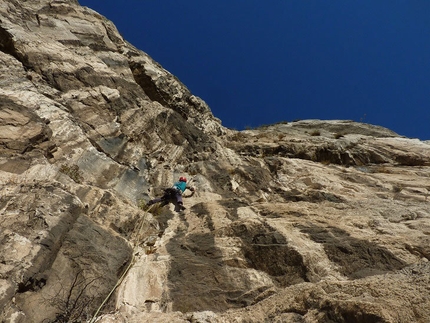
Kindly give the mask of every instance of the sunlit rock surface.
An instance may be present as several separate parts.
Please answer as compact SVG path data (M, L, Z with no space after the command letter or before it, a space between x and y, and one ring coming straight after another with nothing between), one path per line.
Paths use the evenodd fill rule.
M215 322L430 322L430 144L426 142L402 137L385 128L351 121L308 120L278 124L240 132L224 128L203 100L191 94L181 82L144 53L125 41L111 22L92 10L81 6L75 1L27 1L5 0L0 6L0 317L2 322ZM173 206L142 208L146 201L161 194L179 176L186 176L198 192L184 200L187 209L181 213L174 212Z

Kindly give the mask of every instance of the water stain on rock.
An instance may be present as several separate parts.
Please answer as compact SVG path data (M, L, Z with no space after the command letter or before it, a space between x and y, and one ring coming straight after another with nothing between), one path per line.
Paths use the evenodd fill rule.
M316 242L322 244L326 253L328 258L338 266L341 273L352 279L357 279L400 269L406 265L403 261L399 259L388 250L380 245L364 240L355 238L345 231L335 227L331 227L325 228L314 225L310 226L301 226L301 231L308 234L311 239Z

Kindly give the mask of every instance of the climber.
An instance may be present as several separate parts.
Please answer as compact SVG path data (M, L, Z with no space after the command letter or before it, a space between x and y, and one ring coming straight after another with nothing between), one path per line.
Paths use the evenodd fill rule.
M151 200L147 203L148 207L155 203L162 202L162 206L166 205L170 202L174 203L175 207L175 211L179 212L185 209L184 205L183 207L182 195L185 190L188 189L192 192L189 196L193 195L195 191L194 187L187 186L187 179L181 176L178 181L174 183L172 187L164 189L164 194L162 197Z

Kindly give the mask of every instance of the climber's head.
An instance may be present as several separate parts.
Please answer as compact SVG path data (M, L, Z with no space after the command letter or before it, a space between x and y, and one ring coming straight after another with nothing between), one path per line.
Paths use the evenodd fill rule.
M181 176L179 179L180 182L187 182L187 179L186 178Z

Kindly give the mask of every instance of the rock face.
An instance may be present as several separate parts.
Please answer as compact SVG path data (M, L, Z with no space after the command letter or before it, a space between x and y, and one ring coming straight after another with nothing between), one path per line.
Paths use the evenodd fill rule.
M2 322L145 322L424 322L430 321L430 143L401 137L385 128L349 121L306 120L239 132L224 128L203 100L191 94L183 84L144 53L123 40L113 24L97 13L71 0L4 1L0 5L0 317ZM197 192L184 200L187 209L179 214L171 206L142 208L146 201L161 194L179 176L187 176Z

